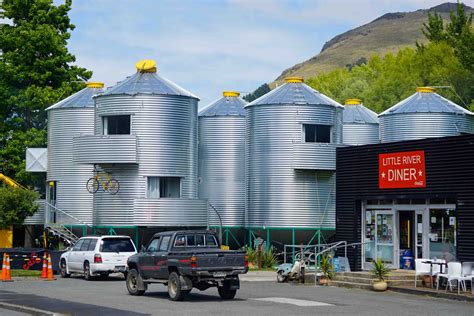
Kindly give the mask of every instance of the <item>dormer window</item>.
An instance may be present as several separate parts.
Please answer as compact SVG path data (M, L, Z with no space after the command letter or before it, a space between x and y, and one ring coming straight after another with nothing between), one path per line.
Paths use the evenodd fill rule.
M103 116L102 121L103 119L103 135L131 135L131 115L114 115L112 116Z

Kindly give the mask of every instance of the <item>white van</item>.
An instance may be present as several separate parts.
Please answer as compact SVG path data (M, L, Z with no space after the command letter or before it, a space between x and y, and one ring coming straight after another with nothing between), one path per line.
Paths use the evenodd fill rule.
M106 277L111 273L118 272L123 273L126 279L126 266L128 257L138 252L137 251L135 245L129 236L87 236L79 239L73 247L68 251L62 254L60 258L60 271L63 278L70 277L70 273L83 273L86 280L90 280L94 276L99 276Z

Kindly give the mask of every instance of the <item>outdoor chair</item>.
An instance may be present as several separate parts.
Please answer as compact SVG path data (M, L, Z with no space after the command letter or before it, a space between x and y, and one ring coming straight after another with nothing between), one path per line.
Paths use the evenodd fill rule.
M473 285L472 282L472 278L474 277L472 269L472 262L465 262L463 263L462 264L462 274L461 279L463 283L464 287L464 291L467 291L466 282L467 281L471 282L471 290Z
M427 259L415 259L415 288L417 285L417 279L419 275L423 276L425 275L429 275L430 277L430 264L423 263L423 261L429 260Z
M448 284L451 292L452 290L452 281L457 281L458 294L460 294L460 290L461 286L464 288L463 283L464 285L464 282L462 278L462 267L460 262L449 262L448 265L446 274L438 274L437 285L437 291L439 291L439 287L440 279L443 278L447 279L446 287L445 288L445 292L447 292Z

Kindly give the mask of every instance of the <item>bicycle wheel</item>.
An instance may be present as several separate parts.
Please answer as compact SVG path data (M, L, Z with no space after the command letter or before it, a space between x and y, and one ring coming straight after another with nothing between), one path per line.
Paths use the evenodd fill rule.
M87 182L86 187L88 192L94 194L92 193L96 193L98 190L100 185L99 181L95 178L90 178Z
M107 183L106 187L108 192L113 195L118 193L119 189L119 183L118 181L114 179L110 179Z

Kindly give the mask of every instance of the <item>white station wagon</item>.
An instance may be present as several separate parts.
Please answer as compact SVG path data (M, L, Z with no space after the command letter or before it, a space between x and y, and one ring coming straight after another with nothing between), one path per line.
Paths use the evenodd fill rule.
M94 276L101 276L105 278L111 273L119 272L124 274L126 279L126 266L128 257L138 252L130 237L126 236L88 236L80 238L70 250L62 254L60 258L60 267L61 277L65 278L70 277L71 273L83 273L85 279L89 280Z

